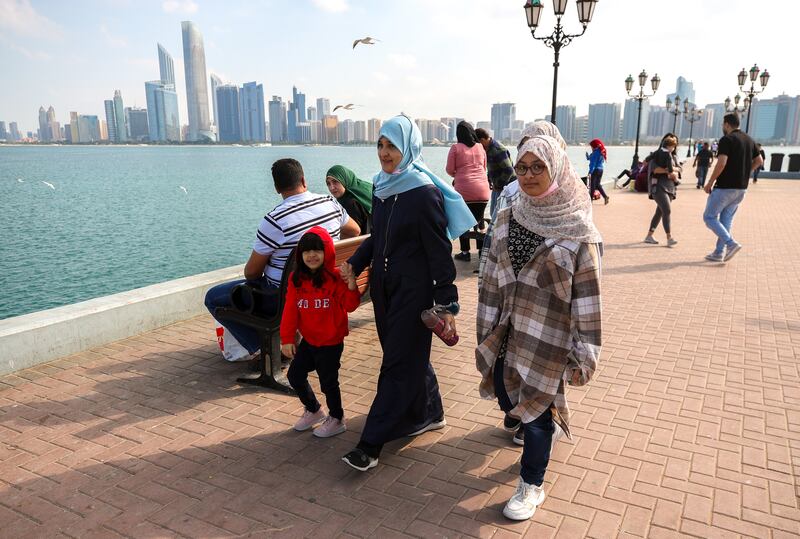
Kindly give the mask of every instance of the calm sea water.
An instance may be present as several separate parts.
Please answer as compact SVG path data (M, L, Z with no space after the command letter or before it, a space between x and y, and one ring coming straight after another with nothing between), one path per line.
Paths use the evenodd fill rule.
M281 200L273 190L269 166L280 157L294 157L303 164L311 191L326 192L323 175L332 164L345 164L366 180L379 169L373 147L158 147L0 146L0 319L59 306L242 263L249 257L256 227L264 214ZM608 150L607 177L630 165L631 147L613 147ZM443 177L448 147L426 147L422 153L430 167ZM588 170L583 147L571 147L568 153L582 175ZM643 155L652 148L645 146L639 151Z

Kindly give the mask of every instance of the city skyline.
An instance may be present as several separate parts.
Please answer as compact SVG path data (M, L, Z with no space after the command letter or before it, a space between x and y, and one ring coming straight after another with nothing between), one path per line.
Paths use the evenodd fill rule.
M200 28L205 40L207 74L215 73L226 83L240 84L255 80L264 85L264 95L289 96L293 85L302 86L308 96L327 96L333 105L353 101L364 105L346 114L351 119L385 118L402 111L416 117L455 116L484 120L493 102L514 102L521 118L541 118L548 112L552 78L552 52L530 38L521 6L509 3L443 0L433 3L411 0L400 6L342 0L215 3L187 0L140 4L122 0L79 11L54 2L0 0L0 53L7 62L11 83L0 90L0 119L17 122L22 131L34 130L36 120L18 113L47 102L63 113L59 120L66 124L65 111L78 110L85 114L104 116L103 101L118 88L130 106L145 106L142 81L151 80L158 67L151 51L160 42L179 59L181 48L180 22L190 20ZM677 28L657 28L636 33L636 1L600 2L587 34L562 52L558 104L575 104L578 116L586 113L589 102L624 102L623 78L644 68L666 81L682 75L695 83L698 104L719 102L736 93L736 72L757 62L774 74L766 98L800 89L800 77L779 37L789 24L772 16L782 4L769 0L747 14L754 28L774 28L754 41L728 40L722 55L713 46L743 31L740 13L750 4L736 0L717 13L713 7L677 0L670 8L692 14ZM174 66L182 124L188 116L185 94L185 65ZM380 43L351 50L352 37L368 33L382 38ZM268 28L291 27L294 39L288 42L277 33L259 30L268 21ZM578 27L573 5L571 1L564 24ZM483 57L492 68L475 72L473 66ZM544 10L542 29L553 23L551 9ZM632 47L629 38L647 34ZM664 102L666 88L653 102ZM474 43L465 55L464 42Z

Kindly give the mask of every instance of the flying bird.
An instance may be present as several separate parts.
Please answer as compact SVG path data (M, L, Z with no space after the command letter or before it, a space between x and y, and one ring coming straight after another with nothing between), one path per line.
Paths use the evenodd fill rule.
M51 183L43 180L40 182L44 184L53 190L55 190L56 189L54 185Z
M180 189L186 194L188 194L187 188L183 186L179 186Z
M380 40L367 36L367 37L360 39L356 39L353 43L352 49L356 49L355 48L359 43L361 44L370 45L374 44Z
M440 122L440 126L449 131L449 129L452 128L448 125L442 122Z
M340 108L346 110L353 110L354 107L359 105L355 105L351 103L350 104L342 105L338 105L334 107L333 112L334 112Z
M24 183L24 180L21 178L17 178L17 181L20 183Z

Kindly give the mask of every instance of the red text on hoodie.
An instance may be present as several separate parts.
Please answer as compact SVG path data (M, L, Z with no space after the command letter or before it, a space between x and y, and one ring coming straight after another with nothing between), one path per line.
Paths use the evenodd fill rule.
M323 284L320 288L315 287L310 279L302 279L299 286L294 286L293 273L289 280L280 327L281 344L294 344L296 331L299 330L305 340L312 346L327 346L340 344L349 332L347 313L355 310L360 305L360 293L358 289L350 290L346 282L342 280L339 270L335 266L335 251L332 238L324 228L316 226L307 231L317 235L322 239L324 250L324 265L317 270L326 272ZM297 263L302 264L302 254L296 251Z

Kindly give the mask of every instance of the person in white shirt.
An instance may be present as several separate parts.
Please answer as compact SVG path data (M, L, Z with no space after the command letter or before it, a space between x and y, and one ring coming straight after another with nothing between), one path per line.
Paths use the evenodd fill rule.
M244 269L244 278L214 286L206 294L205 305L213 317L217 308L231 306L231 289L244 282L256 283L262 287L276 288L280 286L281 275L289 255L302 235L312 226L320 226L326 230L334 241L360 235L360 228L331 195L320 195L308 191L302 165L296 159L284 158L274 162L271 170L276 191L283 199L281 203L265 215L258 227L252 251ZM256 353L260 346L258 335L254 329L227 320L224 325L242 346L252 354ZM263 306L265 311L277 311L277 304Z

